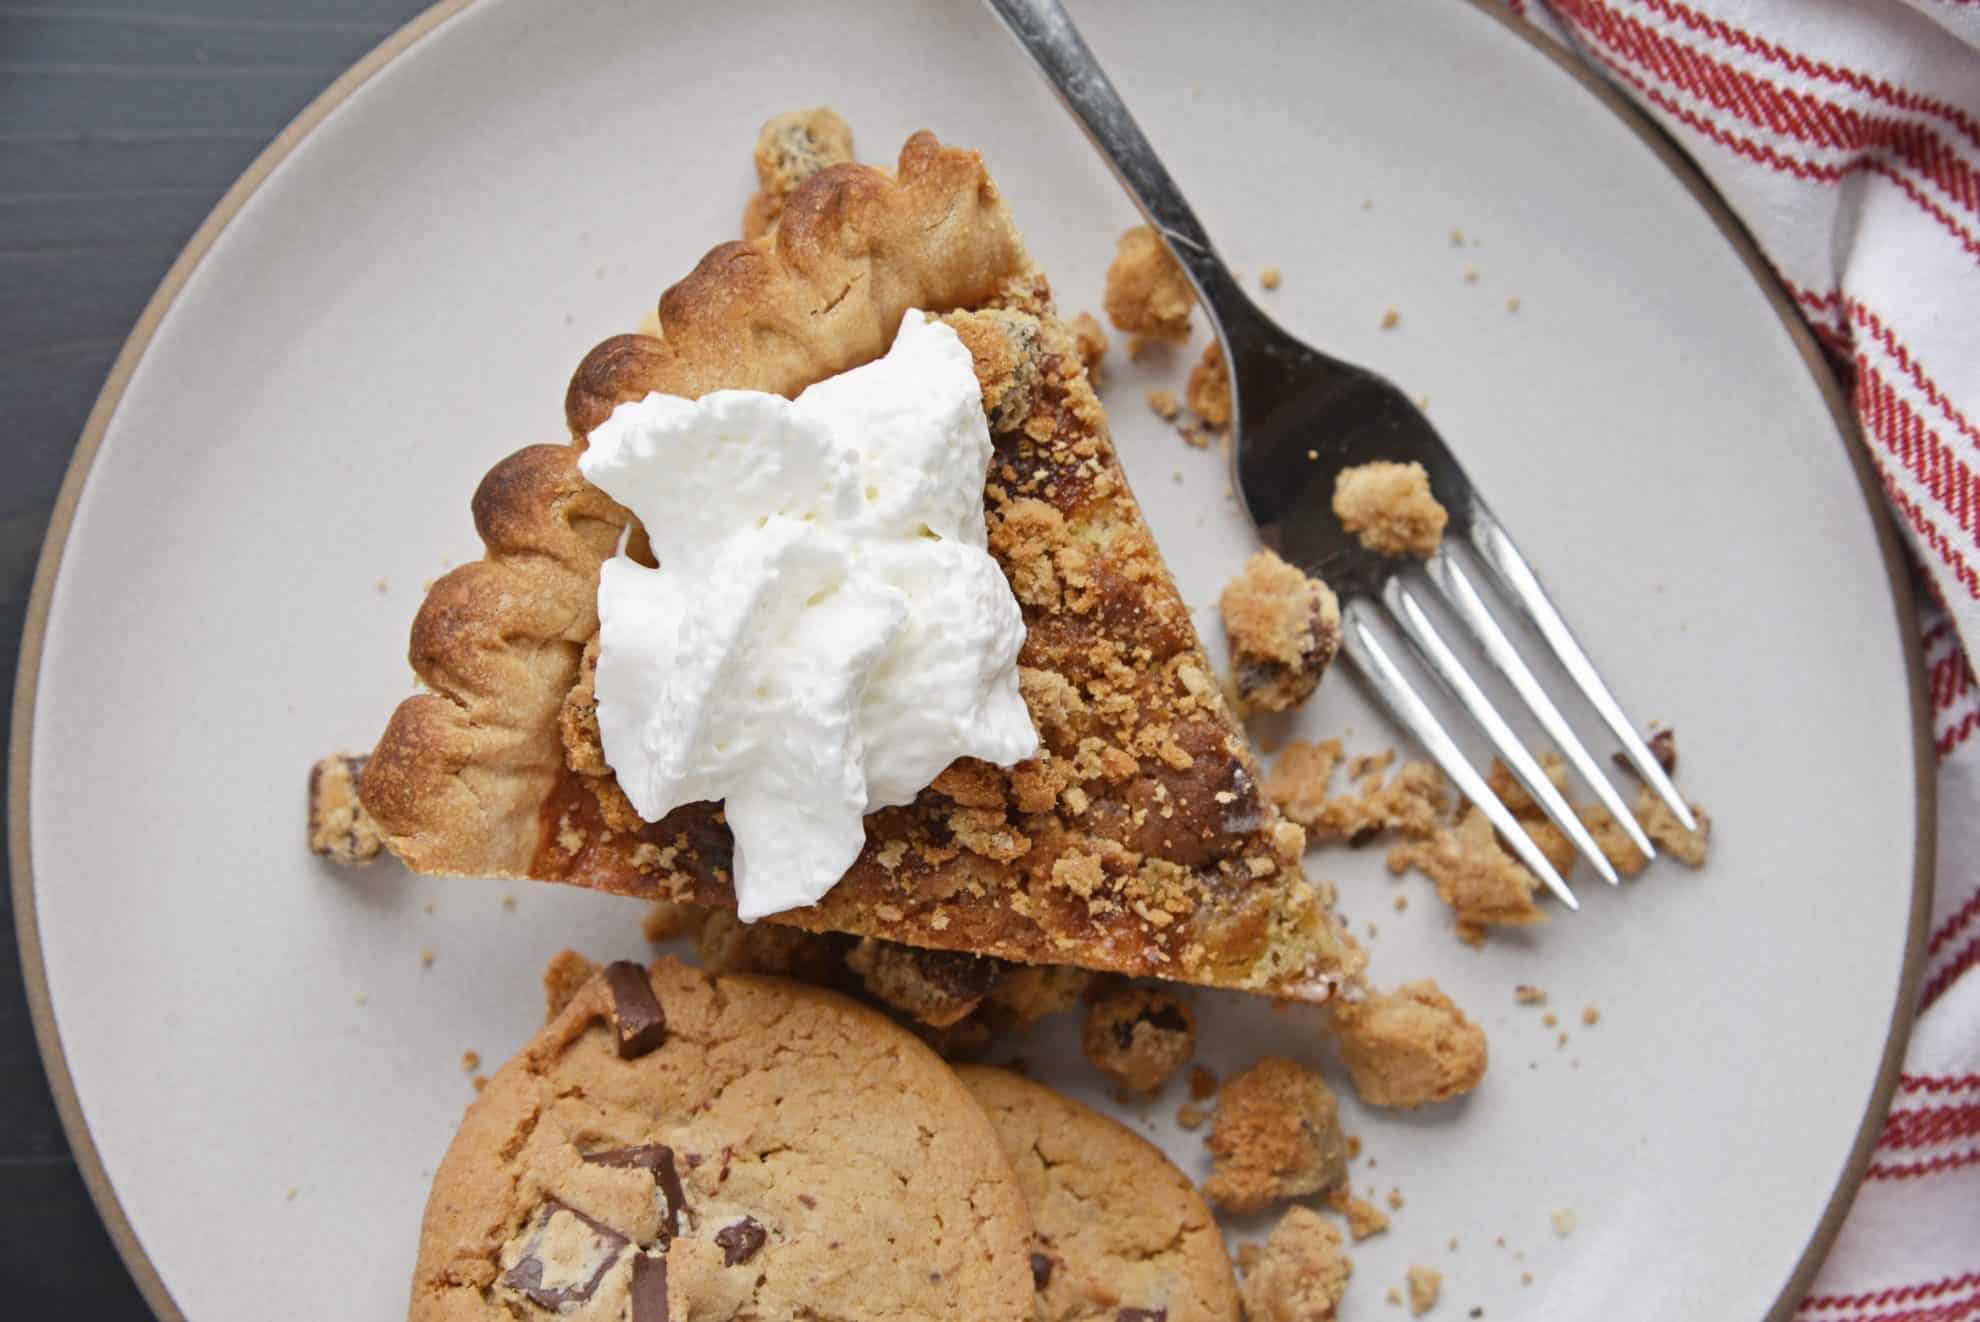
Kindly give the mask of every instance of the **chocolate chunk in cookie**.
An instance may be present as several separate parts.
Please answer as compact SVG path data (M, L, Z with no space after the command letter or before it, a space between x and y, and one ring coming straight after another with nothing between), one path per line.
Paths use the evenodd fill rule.
M669 1299L666 1257L642 1254L634 1259L630 1285L630 1322L669 1322Z
M543 1308L557 1311L588 1300L631 1242L622 1234L553 1198L545 1202L518 1248L516 1258L500 1282Z
M629 961L617 961L605 967L604 975L612 1000L612 1018L617 1040L618 1053L622 1059L634 1059L659 1047L666 1039L666 1019L664 1011L654 994L646 972L639 964Z
M745 1216L740 1220L722 1228L714 1237L715 1243L724 1251L724 1265L733 1266L748 1263L761 1248L767 1237L767 1231L753 1218Z
M679 1234L679 1217L687 1202L677 1169L673 1150L665 1144L647 1144L588 1154L582 1158L586 1163L613 1167L646 1169L653 1174L664 1204L664 1217L661 1242L670 1241Z

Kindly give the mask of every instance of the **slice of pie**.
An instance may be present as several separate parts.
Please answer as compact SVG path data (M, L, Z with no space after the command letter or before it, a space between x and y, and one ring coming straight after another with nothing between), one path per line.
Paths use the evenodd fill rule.
M602 755L593 696L599 573L632 518L579 474L583 438L619 404L658 391L692 398L723 387L787 394L879 357L908 308L943 315L972 353L996 447L985 499L990 545L1025 614L1021 687L1044 751L1009 771L967 760L951 765L914 803L868 816L866 847L851 871L819 904L777 915L776 922L1035 963L1056 963L1323 1001L1358 972L1363 957L1331 913L1331 892L1302 874L1303 833L1263 798L1250 753L1120 467L1085 366L979 157L920 132L906 142L894 173L847 162L819 169L786 196L763 237L720 245L660 299L655 334L619 335L597 346L577 368L565 401L572 443L529 447L500 462L480 484L471 508L487 554L435 583L413 625L409 660L430 691L401 703L363 770L361 797L396 855L417 872L554 880L645 898L733 908L731 840L719 804L690 804L651 824L635 814ZM636 525L628 553L651 563Z

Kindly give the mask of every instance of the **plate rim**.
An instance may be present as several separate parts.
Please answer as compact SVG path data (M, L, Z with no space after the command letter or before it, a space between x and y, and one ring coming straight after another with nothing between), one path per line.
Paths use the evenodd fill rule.
M436 0L339 75L280 131L220 198L169 267L123 344L92 405L51 512L29 593L12 704L8 760L7 832L13 907L20 964L36 1043L67 1142L99 1218L148 1306L165 1322L188 1322L129 1221L90 1134L55 1022L41 947L32 874L29 812L32 738L40 671L52 596L77 506L111 419L159 324L214 243L270 174L355 90L476 0ZM1559 43L1533 29L1499 0L1466 0L1470 7L1512 32L1630 128L1696 201L1743 263L1798 351L1831 416L1871 517L1900 632L1912 724L1915 846L1905 955L1879 1068L1862 1125L1821 1215L1765 1321L1787 1322L1825 1259L1856 1197L1892 1100L1915 1019L1935 877L1937 834L1937 765L1910 572L1855 418L1820 347L1748 231L1694 164L1654 122Z

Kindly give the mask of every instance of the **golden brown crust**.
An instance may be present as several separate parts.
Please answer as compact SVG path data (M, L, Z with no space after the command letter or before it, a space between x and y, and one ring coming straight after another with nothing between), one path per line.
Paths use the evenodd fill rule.
M828 107L782 113L767 121L761 130L753 156L760 190L750 198L744 212L743 233L746 240L766 236L776 225L792 192L813 175L832 165L850 162L854 160L851 130L842 117Z
M730 835L715 804L689 805L650 825L633 815L598 751L585 656L596 629L595 582L628 517L576 472L583 433L625 398L739 387L787 393L878 356L906 307L972 307L947 318L971 350L999 431L985 507L991 545L1026 613L1022 682L1046 751L1009 772L963 763L912 804L869 817L867 851L822 903L777 916L780 923L1038 963L1067 963L1322 999L1358 970L1360 955L1329 914L1330 895L1299 873L1303 836L1262 802L1242 735L1218 691L1184 606L1128 489L1071 332L1041 310L1048 299L978 158L918 133L903 150L897 180L859 165L829 167L798 188L766 244L724 244L660 301L663 338L617 337L586 356L566 400L576 444L524 451L492 472L475 504L489 556L438 583L414 631L413 665L437 693L403 703L374 756L364 794L398 855L418 870L554 879L638 896L733 909Z
M517 452L491 470L475 493L472 512L488 558L458 567L434 584L415 620L408 657L415 671L435 692L409 698L397 708L363 772L362 799L395 854L418 871L525 877L540 844L542 802L552 793L564 767L557 718L586 642L596 631L596 568L615 547L629 515L577 472L577 452L568 446L536 446Z
M663 338L618 335L595 348L578 367L566 397L566 422L579 442L619 404L655 391L695 398L715 389L751 389L786 395L882 355L902 315L912 306L938 312L989 304L1035 277L1002 198L975 152L946 147L924 130L906 141L894 177L867 165L841 164L819 171L791 194L774 233L763 241L720 244L661 298L658 313Z

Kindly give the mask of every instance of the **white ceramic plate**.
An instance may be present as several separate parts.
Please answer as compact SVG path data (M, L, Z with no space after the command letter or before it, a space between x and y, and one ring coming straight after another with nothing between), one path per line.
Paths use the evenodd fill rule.
M29 669L22 911L46 1044L99 1194L157 1304L199 1319L393 1317L403 1307L428 1178L470 1093L462 1051L498 1063L539 1021L538 969L565 944L605 957L643 954L634 902L558 888L410 878L394 865L341 876L302 851L302 773L321 753L367 746L409 681L400 659L422 580L477 551L465 504L482 471L520 444L558 439L567 371L738 224L755 126L776 110L828 101L847 112L868 158L886 159L916 126L983 149L1068 311L1091 306L1129 203L986 13L971 5L703 6L479 0L329 98L199 243L111 386ZM1757 1317L1775 1308L1836 1220L1856 1149L1882 1108L1921 876L1920 783L1905 619L1887 546L1810 359L1739 247L1646 137L1504 23L1468 7L1382 3L1222 7L1092 1L1076 15L1236 266L1286 271L1267 303L1292 328L1421 392L1636 714L1680 729L1684 784L1721 826L1707 872L1665 864L1616 894L1583 877L1584 913L1469 952L1423 881L1389 881L1374 850L1316 855L1370 941L1380 982L1435 975L1493 1034L1493 1072L1469 1102L1406 1117L1347 1110L1366 1147L1354 1184L1406 1197L1393 1232L1357 1248L1349 1312L1368 1316L1411 1261L1442 1268L1451 1316ZM1107 393L1126 464L1200 623L1249 545L1215 454L1189 450L1140 403L1187 362L1128 367L1116 356ZM1319 1057L1312 1019L1205 996L1207 1060L1222 1071L1274 1048ZM1381 748L1392 733L1337 676L1297 725ZM1023 1048L1049 1080L1096 1092L1064 1026ZM1196 1138L1173 1131L1174 1091L1136 1116L1194 1173L1206 1169ZM1520 982L1546 985L1569 1045L1511 997Z

